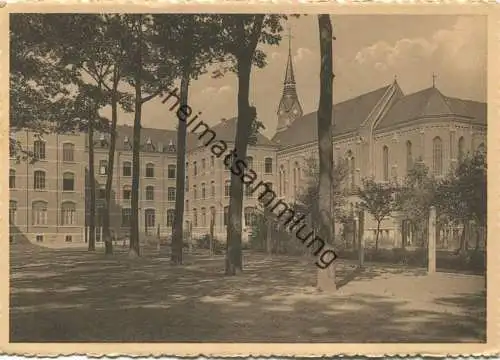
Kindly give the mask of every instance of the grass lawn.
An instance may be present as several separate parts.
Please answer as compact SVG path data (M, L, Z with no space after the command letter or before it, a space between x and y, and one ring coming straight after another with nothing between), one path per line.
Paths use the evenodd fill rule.
M279 256L269 259L259 254L246 254L244 274L227 278L223 274L223 257L210 258L206 255L186 255L184 266L172 266L167 257L152 253L133 260L122 253L106 258L99 249L95 254L76 249L52 250L27 245L11 247L10 342L300 342L484 342L486 337L485 290L485 277L439 273L428 277L423 270L394 267L369 266L361 273L354 272L354 263L339 261L337 265L338 292L332 294L320 293L315 289L316 271L313 259Z

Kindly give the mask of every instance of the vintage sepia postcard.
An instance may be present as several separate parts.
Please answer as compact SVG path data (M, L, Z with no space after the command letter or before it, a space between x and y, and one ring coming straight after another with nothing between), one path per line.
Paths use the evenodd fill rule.
M6 4L0 11L1 166L4 176L0 180L0 353L23 355L158 355L182 356L491 355L499 352L499 276L498 210L499 102L500 10L489 4L457 5L253 4L139 4L117 5L105 4Z

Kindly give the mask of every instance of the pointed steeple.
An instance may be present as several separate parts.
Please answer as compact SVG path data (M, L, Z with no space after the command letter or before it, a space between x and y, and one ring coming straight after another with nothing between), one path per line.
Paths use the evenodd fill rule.
M277 130L278 132L286 129L296 119L302 116L303 112L297 94L293 66L291 47L291 30L289 29L288 39L289 41L289 49L285 74L283 91L281 100L278 109L278 125Z
M289 49L287 62L285 75L284 84L283 95L288 94L297 96L296 95L295 79L294 76L293 65L291 51L291 31L289 28L288 40L289 38Z

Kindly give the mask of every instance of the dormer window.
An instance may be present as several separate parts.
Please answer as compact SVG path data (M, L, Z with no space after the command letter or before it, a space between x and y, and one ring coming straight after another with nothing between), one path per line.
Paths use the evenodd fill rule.
M175 145L174 144L172 140L173 139L170 139L168 147L169 149L169 151L174 152L176 151Z
M154 151L154 147L152 143L151 138L148 137L146 141L146 150L149 151Z

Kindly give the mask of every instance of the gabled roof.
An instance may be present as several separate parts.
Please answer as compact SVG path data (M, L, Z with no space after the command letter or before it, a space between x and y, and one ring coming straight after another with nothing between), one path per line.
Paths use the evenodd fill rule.
M174 151L176 150L177 138L177 131L173 130L160 129L141 127L141 145L144 152L147 146L148 140L150 140L151 144L156 152L160 151L158 148L159 146L163 147L162 152L172 152L172 149L168 149L171 143L174 147ZM118 125L117 128L116 151L132 151L133 133L134 129L133 126L122 125ZM128 146L124 139L128 138Z
M211 129L216 135L214 142L218 140L222 140L228 143L234 143L235 139L236 132L237 126L237 117L234 118L223 120L217 124L211 127ZM187 147L188 151L193 150L201 145L206 141L203 139L199 140L197 133L191 133L190 129L188 129ZM258 132L257 137L257 142L254 146L275 146L277 145L265 136ZM192 125L193 128L196 125Z
M437 88L431 87L403 97L396 101L376 127L378 129L382 129L414 120L425 117L438 116L451 116L455 115L467 117L472 122L482 124L486 124L486 104L474 101L452 98L444 96Z
M340 135L357 130L383 96L387 91L391 85L389 85L334 105L333 110L333 118L334 124L333 135ZM281 147L295 146L312 142L318 140L317 127L317 112L312 112L294 121L289 128L278 133L271 139Z

